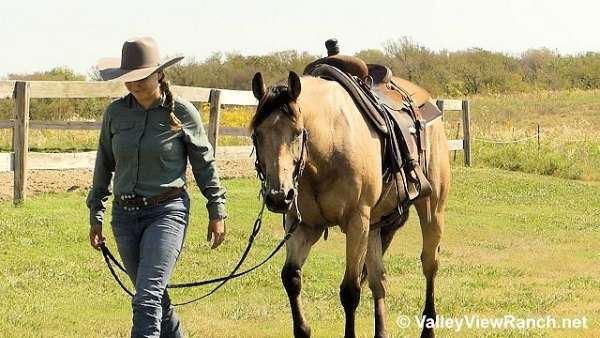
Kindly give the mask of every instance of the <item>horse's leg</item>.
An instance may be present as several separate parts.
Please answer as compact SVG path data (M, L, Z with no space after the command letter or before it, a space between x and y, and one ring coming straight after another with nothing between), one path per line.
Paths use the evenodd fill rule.
M305 319L302 310L301 291L302 283L301 270L313 244L319 239L323 231L323 228L316 229L302 224L300 224L294 233L286 243L286 260L281 273L281 278L289 299L292 314L294 335L296 337L310 337L311 333L310 328ZM286 226L286 230L289 229L290 221ZM289 221L294 218L288 217Z
M438 270L440 243L442 237L444 225L444 217L445 193L440 195L434 193L429 198L415 202L415 206L419 215L423 240L423 244L421 258L423 272L426 279L426 284L425 305L423 314L428 321L435 320L436 314L434 299L434 282L436 274ZM424 327L421 336L428 338L435 337L433 329ZM430 219L428 219L428 212L427 207L428 201L430 204Z
M346 268L344 278L340 287L340 299L344 309L346 318L345 329L345 338L351 338L355 337L355 311L359 304L360 300L360 279L362 270L365 263L365 258L368 244L369 230L369 210L359 210L351 215L349 221L342 228L346 234Z
M383 264L383 253L381 229L376 229L369 232L368 246L365 264L368 273L367 276L370 288L373 296L374 302L375 328L375 337L380 338L387 337L387 333L385 325L386 316L385 301L386 290L385 279L385 270Z
M440 245L445 223L445 211L450 185L450 170L448 150L446 137L441 122L437 121L428 131L428 141L431 146L428 170L428 175L432 188L432 192L430 196L414 202L420 220L423 242L421 257L423 272L426 279L425 305L423 315L430 321L434 321L436 317L434 298L434 283L436 274L438 270ZM423 327L421 337L435 337L433 329Z
M399 229L405 224L408 218L409 213L407 209L395 222L387 226L380 228L381 245L382 251L382 256L384 256L392 241L394 236ZM367 267L365 266L362 273L361 280L361 287L367 280Z
M385 253L389 247L394 236L397 231L402 227L403 227L407 220L409 215L409 209L408 209L401 215L400 215L398 220L388 226L381 228L381 243L383 255L385 255Z

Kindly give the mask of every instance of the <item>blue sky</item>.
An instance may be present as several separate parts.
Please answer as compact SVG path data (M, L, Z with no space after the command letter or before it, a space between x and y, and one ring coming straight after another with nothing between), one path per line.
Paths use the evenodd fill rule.
M351 1L325 0L205 1L201 0L141 1L114 0L92 1L57 0L51 1L31 0L7 1L0 2L0 77L8 73L21 73L47 70L57 66L67 66L78 72L87 73L100 57L119 56L123 41L134 36L153 36L158 42L164 55L182 54L187 57L202 60L215 51L236 51L246 55L293 49L319 54L324 54L323 41L331 37L338 38L343 53L352 53L369 48L381 48L383 41L406 36L431 49L459 50L474 47L517 54L529 48L547 47L566 54L600 50L600 3L596 1L570 0L512 0L496 1L476 0ZM367 5L378 8L372 14L366 9Z

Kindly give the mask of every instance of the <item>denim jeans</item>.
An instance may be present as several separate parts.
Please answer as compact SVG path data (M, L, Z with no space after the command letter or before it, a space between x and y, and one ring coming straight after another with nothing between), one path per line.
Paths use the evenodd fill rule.
M131 332L132 337L143 337L178 338L183 336L179 321L172 306L166 287L175 266L176 261L182 248L189 217L190 200L188 195L184 192L179 196L164 202L160 205L140 208L135 211L128 211L113 202L112 221L112 227L119 253L130 278L135 286L136 291L132 300L133 316L133 326Z

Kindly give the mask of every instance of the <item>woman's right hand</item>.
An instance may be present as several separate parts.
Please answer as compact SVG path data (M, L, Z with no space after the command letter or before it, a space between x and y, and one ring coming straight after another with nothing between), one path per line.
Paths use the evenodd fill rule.
M90 225L90 229L89 233L90 241L91 246L97 250L100 250L100 245L104 243L105 239L105 238L102 234L102 224L93 224L95 225Z

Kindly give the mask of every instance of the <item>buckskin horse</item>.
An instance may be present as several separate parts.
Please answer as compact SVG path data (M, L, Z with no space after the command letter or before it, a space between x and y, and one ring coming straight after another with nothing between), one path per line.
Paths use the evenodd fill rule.
M345 313L345 337L355 337L355 311L360 302L361 284L366 278L374 299L375 337L387 337L384 299L386 294L383 257L395 233L408 219L408 208L391 222L382 222L387 215L398 209L398 185L384 177L382 149L384 141L372 123L368 122L346 90L337 82L311 76L300 76L290 71L287 83L266 88L260 73L255 74L252 82L253 94L259 101L251 126L257 158L257 169L263 182L263 194L267 208L273 212L284 213L286 231L292 227L296 230L286 244L286 259L280 276L290 301L294 337L310 337L311 329L302 311L301 290L302 285L301 270L311 248L330 226L339 225L346 238L346 267L339 294ZM409 203L415 206L420 220L423 242L421 257L422 267L426 282L424 317L435 319L434 282L438 266L439 247L444 225L444 215L450 180L447 138L440 118L426 126L426 174L432 189L427 197L420 197ZM421 337L434 337L433 329L423 328Z

